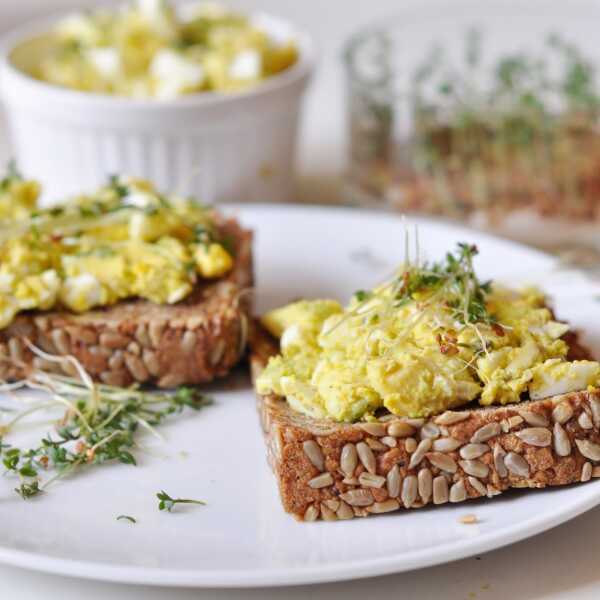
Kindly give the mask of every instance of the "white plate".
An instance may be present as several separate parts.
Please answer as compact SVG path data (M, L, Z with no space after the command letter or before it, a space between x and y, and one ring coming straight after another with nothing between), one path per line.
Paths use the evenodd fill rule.
M0 561L47 572L132 583L197 586L262 586L335 581L420 568L488 551L528 537L562 523L600 503L600 481L560 489L506 494L493 500L400 513L349 522L300 524L282 511L273 477L267 466L252 392L243 371L211 388L216 405L163 428L169 443L153 446L153 453L141 455L139 467L116 465L102 467L58 483L43 496L24 503L12 490L14 481L0 480ZM354 210L266 206L245 206L232 209L256 231L256 265L260 310L300 296L335 296L341 299L384 278L403 257L403 223L393 215ZM557 271L552 258L531 249L461 228L423 219L418 221L422 246L433 259L461 241L477 242L482 254L476 261L479 273L506 280L539 281L554 295L559 315L588 330L588 341L599 350L598 289L577 274ZM209 505L166 513L158 512L155 493L162 489L174 495L205 499ZM475 512L480 522L476 525L461 525L460 516ZM137 525L115 520L118 514L134 515Z

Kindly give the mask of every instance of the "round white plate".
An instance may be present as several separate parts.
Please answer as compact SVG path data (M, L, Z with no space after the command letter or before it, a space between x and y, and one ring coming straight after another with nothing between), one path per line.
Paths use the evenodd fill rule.
M140 455L139 466L107 465L57 483L40 497L24 502L12 490L15 481L0 479L0 561L42 571L121 582L189 586L263 586L336 581L420 568L480 553L529 537L566 521L600 503L600 481L560 489L508 493L494 499L342 522L297 523L281 509L275 482L267 466L252 390L243 368L210 388L216 404L200 412L177 418L163 428L167 443L153 443L151 452ZM256 267L259 311L299 297L333 296L342 299L387 277L403 256L404 224L393 215L358 210L250 205L228 208L256 231ZM587 330L586 342L600 350L599 289L576 273L557 270L552 258L525 247L440 222L412 218L408 225L418 222L421 246L431 259L439 258L459 241L475 242L482 251L476 265L480 275L517 283L538 282L553 295L558 315ZM155 493L162 489L173 495L205 499L207 507L184 507L171 513L158 512ZM480 521L475 525L462 525L459 518L474 512ZM115 520L120 513L135 516L137 524Z

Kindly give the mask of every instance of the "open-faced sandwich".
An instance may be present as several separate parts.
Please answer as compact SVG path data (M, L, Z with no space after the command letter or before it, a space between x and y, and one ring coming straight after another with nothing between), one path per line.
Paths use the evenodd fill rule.
M532 288L518 292L477 278L472 264L477 248L463 244L440 263L405 263L394 279L370 291L358 291L345 308L333 300L300 301L266 314L251 334L252 366L269 459L276 475L284 509L300 520L333 520L497 495L510 488L538 488L586 481L600 472L600 364L589 357L567 325L556 320L542 293Z
M56 363L32 354L32 346L50 354L73 355L96 380L116 386L150 382L162 387L205 382L228 372L244 351L250 300L248 290L252 284L251 235L234 221L186 199L160 194L146 181L116 177L94 194L81 196L59 206L37 209L39 186L13 171L0 182L0 359L0 378L18 378L21 369L30 364L48 370L73 367L68 362Z

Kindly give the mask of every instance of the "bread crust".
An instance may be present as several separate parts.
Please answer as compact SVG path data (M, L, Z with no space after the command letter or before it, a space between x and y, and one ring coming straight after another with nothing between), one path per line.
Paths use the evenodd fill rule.
M30 365L49 370L66 370L72 375L72 365L61 366L34 356L28 347L26 340L50 354L74 355L94 379L112 385L126 386L135 383L151 383L161 387L203 383L224 375L238 362L244 352L248 319L251 312L251 290L253 283L252 254L252 232L242 229L234 219L219 219L216 226L220 234L230 240L234 248L235 259L233 270L221 279L199 283L190 296L175 305L159 305L143 300L124 301L112 306L78 314L60 310L19 314L9 326L0 332L0 377L9 380L21 377Z
M425 419L409 419L388 415L378 422L347 424L311 418L292 410L283 398L257 395L258 409L267 447L268 459L276 477L284 509L300 521L345 519L435 504L455 503L482 497L492 497L512 488L541 488L583 482L600 475L600 424L600 390L566 394L541 400L494 407L470 407ZM278 343L254 322L250 334L251 366L254 381L270 357L278 351ZM572 339L579 359L585 356L584 348Z

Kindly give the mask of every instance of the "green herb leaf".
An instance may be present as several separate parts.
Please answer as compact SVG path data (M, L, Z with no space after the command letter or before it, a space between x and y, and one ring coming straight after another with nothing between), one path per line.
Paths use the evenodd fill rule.
M165 510L171 512L173 508L176 504L188 504L207 505L203 501L191 499L173 498L170 496L163 490L163 491L157 493L156 495L159 501L158 507L160 511Z
M25 482L18 487L14 490L25 500L33 497L43 492L42 491L37 480L31 482Z
M122 520L126 520L134 524L138 523L137 522L135 518L131 516L122 514L122 515L117 516L116 519L117 521Z

